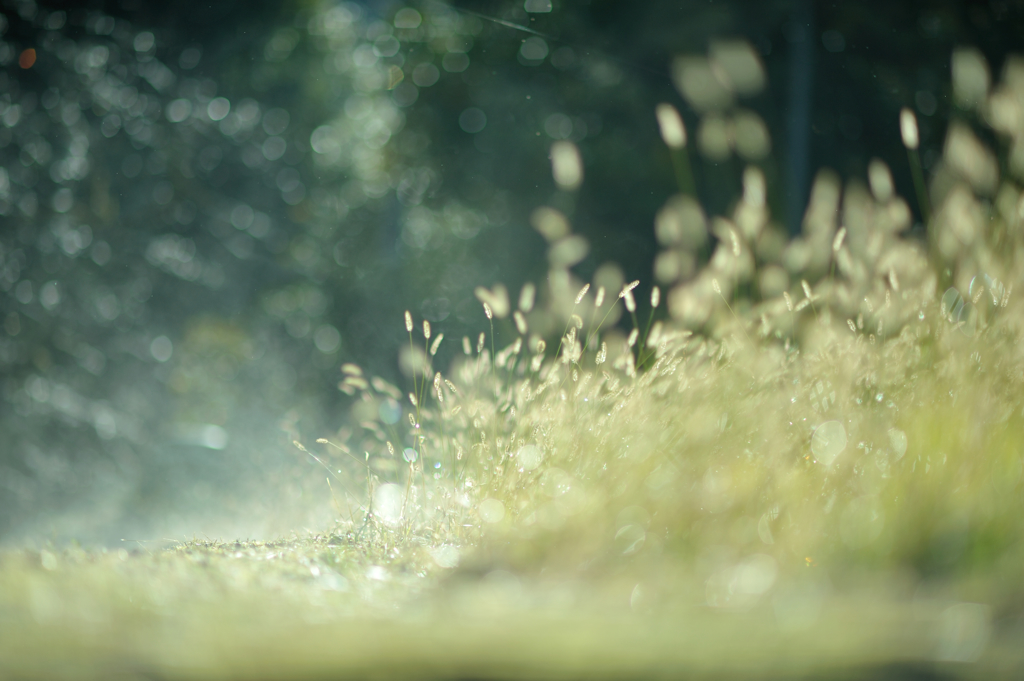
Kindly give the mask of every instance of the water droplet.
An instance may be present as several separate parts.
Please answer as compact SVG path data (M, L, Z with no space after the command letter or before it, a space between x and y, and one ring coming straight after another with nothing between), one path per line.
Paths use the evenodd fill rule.
M51 552L44 550L40 554L41 565L45 569L49 571L55 570L57 567L57 557Z
M523 471L531 471L535 469L541 464L543 457L543 451L538 447L534 445L527 445L518 450L515 457Z
M165 336L162 335L155 338L150 345L150 352L154 359L162 363L167 362L171 357L173 353L173 343Z
M906 434L901 430L897 428L891 428L888 432L890 443L897 460L903 457L907 451L908 441Z
M633 611L638 611L642 606L644 598L644 591L639 583L635 585L630 597L630 606Z
M489 523L498 523L504 518L505 512L504 505L497 499L490 498L482 501L478 509L478 513L483 521Z
M367 579L378 581L387 581L389 577L388 571L382 566L373 565L368 568L366 574Z
M757 598L769 590L775 583L778 573L778 565L773 557L763 554L755 554L738 564L720 571L713 575L706 584L706 597L708 605L715 607L748 607L756 602Z
M828 421L819 425L814 431L811 442L811 448L816 460L829 467L844 450L847 444L847 437L844 426L838 421Z
M951 323L955 323L959 315L963 308L964 302L962 297L957 289L950 287L943 295L940 302L940 308L942 316Z
M438 566L444 568L453 568L458 565L460 558L460 552L457 547L449 545L443 545L430 550L430 555Z
M629 524L620 528L615 535L615 542L618 549L625 555L629 555L638 552L642 547L646 537L646 531L639 525L633 524Z
M402 456L405 461L411 463L417 460L418 455L415 449L411 448L405 448L403 451Z
M970 303L963 303L957 313L956 323L961 332L968 337L972 337L976 334L978 314L976 307Z
M373 513L387 525L397 525L401 519L403 491L399 485L388 483L375 488L373 496Z
M778 571L778 567L774 558L765 554L755 554L738 566L735 573L735 588L739 593L755 595L763 594L774 584Z
M970 283L969 288L969 296L970 300L975 301L976 296L985 293L989 293L988 298L994 307L999 305L1005 293L1005 289L1002 283L986 274L983 273L974 277Z

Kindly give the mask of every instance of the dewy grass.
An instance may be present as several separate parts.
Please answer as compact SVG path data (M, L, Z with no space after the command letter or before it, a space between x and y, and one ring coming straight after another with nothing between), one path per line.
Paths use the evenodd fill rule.
M1022 175L1014 150L1024 143L1024 65L1013 59L992 98L1017 108L1016 129L982 103L977 112L1011 140L998 158L963 127L936 174L928 245L898 236L911 219L905 202L885 190L887 171L875 165L872 192L853 182L843 192L832 175L818 177L802 236L780 252L764 245L769 226L758 173L753 173L732 218L714 220L719 245L703 270L683 282L665 276L665 295L652 293L651 309L667 309L639 342L632 282L613 301L575 286L563 260L554 257L545 307L534 307L535 287L524 288L513 326L506 293L480 295L490 331L446 372L438 372L426 323L422 350L412 341L413 317L406 312L413 412L363 423L366 435L313 454L347 483L332 490L342 519L330 530L274 542L190 542L160 551L89 553L77 549L10 552L0 558L0 677L319 678L653 678L657 677L782 678L1018 677L1024 666L1024 496L1022 490L1024 439L1024 306L1013 292L1024 275L1024 195L1004 167ZM380 414L398 404L399 389L346 363L341 388ZM628 306L634 324L629 339L603 324L617 304ZM570 235L565 219L546 208L552 251ZM551 356L543 339L525 332L564 323L565 331ZM497 351L494 318L510 342ZM667 250L683 248L668 229Z

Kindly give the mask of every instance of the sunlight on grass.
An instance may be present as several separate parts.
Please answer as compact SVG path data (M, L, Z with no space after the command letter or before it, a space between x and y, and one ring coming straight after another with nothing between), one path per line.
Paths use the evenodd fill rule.
M266 542L192 542L154 552L22 551L0 557L0 672L7 676L307 677L320 676L639 678L687 673L739 677L899 675L901 670L1000 677L1020 670L1024 500L1021 496L1024 356L1020 344L1024 307L1013 293L1024 273L1024 199L1017 182L1024 134L1024 66L1011 58L1005 78L991 93L969 90L970 120L993 127L1004 145L994 154L966 122L953 124L930 194L919 188L920 213L933 212L926 241L905 236L913 217L882 161L871 163L868 185L821 172L814 185L801 236L787 244L769 223L764 175L753 165L743 175L743 195L731 216L710 219L688 194L670 198L657 218L658 282L579 282L569 268L586 256L587 243L555 208L539 208L532 222L549 243L550 274L542 288L529 284L513 301L505 287L478 288L483 334L449 341L406 312L407 345L400 358L412 384L403 390L346 363L340 388L351 396L362 433L297 445L323 464L339 521L320 534ZM685 193L692 182L683 125L672 107L658 112ZM561 140L551 152L557 183L567 191L584 178L577 147ZM445 371L432 363L442 342L461 344L464 355ZM916 121L905 111L899 121L912 163L916 163ZM701 87L688 61L684 94ZM631 320L628 334L613 322Z

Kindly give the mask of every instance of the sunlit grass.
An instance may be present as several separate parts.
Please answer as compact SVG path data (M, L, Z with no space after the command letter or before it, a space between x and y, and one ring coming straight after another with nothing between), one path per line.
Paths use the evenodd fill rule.
M744 193L732 216L711 221L714 248L700 272L656 266L664 291L647 283L578 283L569 269L586 255L586 243L554 208L538 209L533 224L550 243L548 285L523 289L514 306L505 287L478 288L483 334L461 340L463 356L448 369L433 366L443 337L406 312L405 391L346 363L340 388L351 396L360 434L296 444L325 467L339 522L322 533L271 542L191 542L164 550L104 553L52 549L5 554L0 565L0 673L10 676L305 677L317 676L638 678L690 674L733 677L897 677L903 672L1009 677L1021 669L1024 407L1023 306L1013 292L1022 278L1024 199L1015 180L998 181L1000 161L966 126L956 127L932 191L935 207L927 244L900 237L912 218L883 163L872 163L867 187L818 176L801 237L780 250L771 247L763 175L753 167L744 174ZM674 198L656 219L662 261L696 260L709 240L707 220L692 198ZM554 171L567 190L582 181L578 154L564 141ZM997 94L1021 109L1021 79L1008 78ZM675 153L686 143L676 130L670 144Z

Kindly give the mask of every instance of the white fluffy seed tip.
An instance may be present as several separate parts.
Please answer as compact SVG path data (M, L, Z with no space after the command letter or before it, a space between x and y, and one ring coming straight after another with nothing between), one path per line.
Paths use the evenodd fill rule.
M670 104L662 103L657 106L655 111L660 133L665 145L672 149L682 149L686 144L687 139L685 125L677 109Z
M578 148L571 142L564 140L559 140L552 145L550 154L552 163L553 178L560 189L568 191L577 189L583 181L583 169L582 160Z
M900 130L903 143L909 150L917 149L919 145L919 133L915 114L910 108L903 107L900 113Z
M404 312L405 325L407 332L411 333L413 329L413 323L412 316L408 310Z
M633 282L624 285L619 295L620 299L624 297L639 285L640 281L635 279Z
M578 305L580 304L583 298L590 289L590 283L586 283L581 289L578 293L575 299L575 304Z
M517 330L520 334L525 335L528 330L527 322L523 314L517 309L513 314L513 318L517 328Z
M838 231L834 239L832 247L834 252L838 252L842 245L846 235L846 227L841 227Z
M529 313L533 307L535 299L536 288L532 283L528 282L523 287L520 294L518 306L521 311L525 313Z

